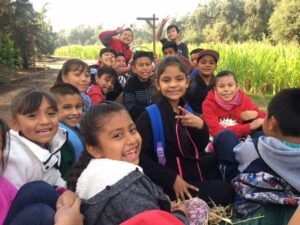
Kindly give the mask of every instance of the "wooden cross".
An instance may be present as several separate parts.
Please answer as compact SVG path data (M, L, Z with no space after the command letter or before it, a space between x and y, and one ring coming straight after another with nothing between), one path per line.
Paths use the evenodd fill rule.
M153 16L154 17L138 17L137 20L145 20L149 25L152 29L153 33L153 51L155 55L156 53L156 41L155 26L155 21L159 19L160 18L156 18L154 13Z

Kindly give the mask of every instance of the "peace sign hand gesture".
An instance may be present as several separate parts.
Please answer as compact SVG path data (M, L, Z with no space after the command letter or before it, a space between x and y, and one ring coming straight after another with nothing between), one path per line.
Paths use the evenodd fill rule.
M180 115L176 115L175 117L176 119L180 119L183 126L192 127L199 129L202 129L204 124L204 122L200 117L195 115L188 111L184 108L180 106L178 106L179 110L184 114Z

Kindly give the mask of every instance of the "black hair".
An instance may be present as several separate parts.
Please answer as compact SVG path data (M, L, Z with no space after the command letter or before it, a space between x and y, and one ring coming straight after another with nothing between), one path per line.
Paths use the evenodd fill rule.
M43 99L46 99L53 110L57 112L58 111L57 104L53 97L49 94L43 91L39 90L34 90L29 89L22 91L12 99L11 104L11 115L13 119L17 119L16 118L18 114L25 115L34 112L38 110L41 104Z
M184 73L188 76L189 69L188 68L185 62L184 62L177 56L166 56L160 61L156 68L156 72L155 75L156 79L158 79L168 66L178 66L179 70Z
M125 57L125 54L122 52L118 52L116 55L116 57L123 56L121 57Z
M165 50L165 49L172 48L175 52L176 54L178 50L178 47L176 43L177 42L171 41L167 41L163 44L162 49L163 53Z
M205 49L199 48L195 48L197 49L193 49L190 53L190 55L199 53L200 52Z
M63 64L62 68L59 72L56 80L54 85L62 83L64 83L62 77L66 75L71 71L75 71L79 70L80 74L81 73L85 70L89 70L89 66L84 62L82 60L76 59L69 59Z
M132 35L133 38L133 32L131 28L126 28L122 30L121 34L125 31L130 31Z
M178 34L180 31L177 25L173 24L172 24L167 27L167 31L168 31L173 28L175 28L175 29L177 32Z
M97 75L99 79L103 74L106 74L113 78L115 80L117 80L118 76L118 75L115 69L112 68L107 66L104 66L102 67L97 70Z
M50 88L50 92L54 94L54 96L60 96L71 95L75 95L75 94L80 96L81 98L81 94L79 90L74 86L70 84L65 83L63 84L57 84Z
M152 63L154 59L153 52L145 51L136 51L133 56L133 63L135 63L137 59L138 59L142 57L146 57L150 59Z
M100 58L103 54L108 52L111 53L116 57L116 52L113 48L108 47L102 48L99 53Z
M218 79L222 77L228 76L232 76L234 79L237 85L238 81L237 83L237 78L235 74L236 73L234 73L230 71L220 71L214 78L212 84L213 87L215 87Z
M8 147L9 141L8 142L9 135L7 135L8 131L9 131L9 127L8 126L4 120L0 118L0 132L2 144L2 148L0 149L1 153L1 155L0 162L1 160L0 169L0 175L3 175L3 173L5 169L6 165L7 157L5 159L4 156L4 150L9 151L9 148L5 148ZM5 154L8 156L8 152Z
M81 134L86 144L91 146L95 146L99 145L97 136L99 132L102 128L105 122L111 114L123 111L127 112L126 108L122 105L118 103L111 101L105 101L100 104L92 106L84 115L82 119L80 124L80 128ZM68 188L74 191L76 190L77 181L83 171L94 157L85 150L84 150L81 155L77 163L73 167L70 171L67 178Z
M280 130L284 136L300 137L300 106L299 102L300 96L300 88L291 88L289 89L283 89L272 98L267 108L268 112L268 118L274 117L277 120Z

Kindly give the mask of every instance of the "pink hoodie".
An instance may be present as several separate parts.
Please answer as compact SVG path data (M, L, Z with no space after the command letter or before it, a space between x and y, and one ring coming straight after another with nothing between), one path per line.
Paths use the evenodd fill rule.
M9 181L2 177L0 177L0 224L3 224L12 202L14 199L17 192L17 188L10 183Z

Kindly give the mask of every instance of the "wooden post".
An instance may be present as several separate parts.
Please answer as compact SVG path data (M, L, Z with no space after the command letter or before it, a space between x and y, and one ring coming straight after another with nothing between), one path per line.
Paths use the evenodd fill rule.
M156 34L155 27L156 29L155 25L156 27L155 22L155 20L157 20L160 18L156 18L154 13L153 16L154 17L147 17L149 18L142 17L138 17L137 20L145 20L149 25L152 29L153 35L153 51L155 55L156 53Z

